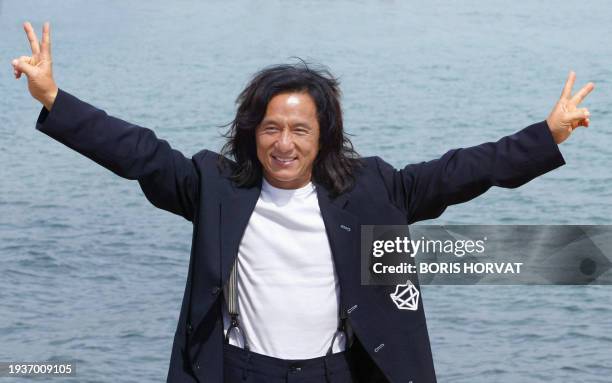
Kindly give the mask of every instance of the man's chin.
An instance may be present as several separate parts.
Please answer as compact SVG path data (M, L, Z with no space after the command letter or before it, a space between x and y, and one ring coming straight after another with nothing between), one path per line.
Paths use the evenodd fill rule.
M278 184L289 184L294 183L296 182L295 178L287 177L276 177L272 176L274 177L268 177L268 181L271 183Z
M280 188L291 189L299 188L299 184L303 183L298 178L296 175L290 175L292 176L286 175L287 176L277 174L273 175L267 173L266 179L270 185Z

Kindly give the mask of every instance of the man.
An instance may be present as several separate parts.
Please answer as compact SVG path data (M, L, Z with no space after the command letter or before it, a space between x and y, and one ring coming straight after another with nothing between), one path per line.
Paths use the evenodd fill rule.
M591 82L571 97L575 75L571 72L559 101L546 120L492 143L450 151L439 159L396 170L379 158L359 158L344 133L337 81L327 72L310 69L307 65L278 65L258 72L238 98L238 109L223 150L225 156L204 150L187 159L150 130L119 120L59 89L52 77L49 24L45 22L41 44L28 22L24 27L33 53L13 61L16 79L25 73L32 96L43 104L36 128L123 177L137 180L150 203L193 221L194 233L186 288L173 346L168 382L436 382L422 302L416 310L397 310L385 286L361 286L359 264L359 226L363 224L407 224L439 216L447 206L470 200L493 186L514 188L565 163L557 147L577 126L589 126L589 112L577 106L593 88Z

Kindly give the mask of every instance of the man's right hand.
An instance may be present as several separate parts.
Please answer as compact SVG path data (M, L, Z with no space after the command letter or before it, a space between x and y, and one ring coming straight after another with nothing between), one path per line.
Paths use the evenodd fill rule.
M50 33L50 25L47 21L43 26L42 41L40 44L34 31L30 23L25 21L24 28L31 47L32 56L22 56L13 60L12 62L15 78L19 79L23 72L27 77L29 90L32 96L41 103L50 111L54 102L58 92L58 88L53 78L52 67Z

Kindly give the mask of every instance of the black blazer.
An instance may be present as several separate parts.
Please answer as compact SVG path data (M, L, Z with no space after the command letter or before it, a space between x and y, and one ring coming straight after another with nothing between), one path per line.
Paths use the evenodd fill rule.
M514 188L565 163L544 121L496 141L464 149L451 150L436 160L409 165L398 171L378 157L363 158L363 168L358 172L355 187L350 191L332 199L323 185L315 185L340 284L341 300L350 311L348 321L354 332L356 341L351 349L361 369L360 373L364 381L373 381L377 373L392 382L436 382L435 373L421 296L417 311L398 310L388 295L394 291L390 286L361 286L360 281L360 224L402 225L437 217L450 205L470 200L493 186ZM240 241L260 193L260 185L250 188L238 188L228 178L228 172L217 167L218 154L204 149L188 159L149 130L110 116L60 89L50 113L43 107L37 122L36 128L124 178L137 180L149 201L157 207L182 216L193 223L193 239L187 281L172 351L167 382L206 382L221 383L223 379L222 352L223 334L220 298L237 253Z

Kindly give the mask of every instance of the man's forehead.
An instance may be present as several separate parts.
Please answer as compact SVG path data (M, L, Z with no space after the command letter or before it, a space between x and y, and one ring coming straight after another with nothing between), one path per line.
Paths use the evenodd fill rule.
M308 93L282 93L275 96L271 99L267 106L264 120L273 120L290 118L293 119L317 119L316 106L312 98Z
M292 94L287 97L286 102L289 105L297 105L301 102L300 98L296 95L294 94Z

